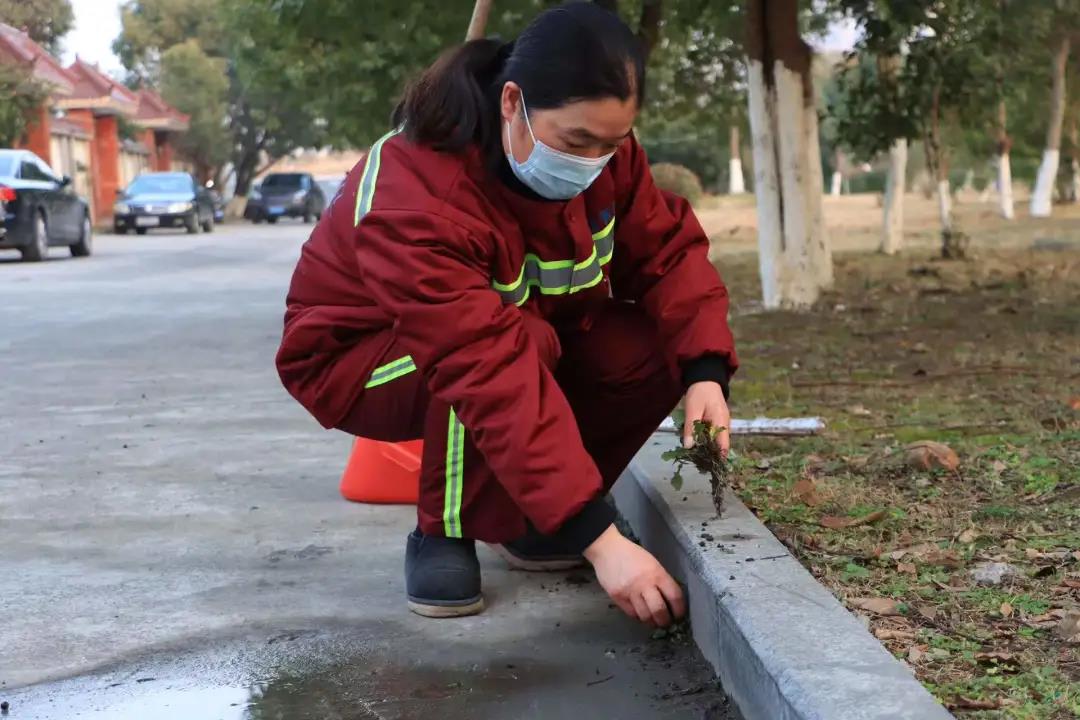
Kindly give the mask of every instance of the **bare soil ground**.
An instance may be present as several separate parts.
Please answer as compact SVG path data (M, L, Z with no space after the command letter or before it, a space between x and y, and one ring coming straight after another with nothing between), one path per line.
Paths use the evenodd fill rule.
M762 313L753 241L753 201L727 200L701 213L716 245L718 264L733 295L733 322L743 364L733 385L733 411L738 417L823 415L830 430L816 439L740 441L730 477L741 496L816 576L868 624L876 636L955 712L978 718L1080 718L1080 209L1058 207L1054 219L1001 221L990 206L960 205L960 224L973 237L972 259L946 262L936 260L933 205L909 195L910 250L891 258L864 251L875 247L880 211L871 195L829 200L826 212L836 246L836 288L807 313ZM999 584L978 585L971 571L989 562L1009 563L1011 574ZM944 444L908 450L918 440Z

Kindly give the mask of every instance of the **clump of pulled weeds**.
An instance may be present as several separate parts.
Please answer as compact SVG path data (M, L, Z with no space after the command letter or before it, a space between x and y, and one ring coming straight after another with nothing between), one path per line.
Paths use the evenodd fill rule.
M726 462L720 453L720 449L716 441L717 435L725 429L704 421L695 421L693 429L693 444L690 448L680 447L663 453L662 459L674 463L676 468L670 482L677 491L683 487L682 469L689 465L708 478L711 486L713 503L719 515L723 512L723 494L729 483L727 478L728 472ZM676 417L676 425L680 424L682 418Z

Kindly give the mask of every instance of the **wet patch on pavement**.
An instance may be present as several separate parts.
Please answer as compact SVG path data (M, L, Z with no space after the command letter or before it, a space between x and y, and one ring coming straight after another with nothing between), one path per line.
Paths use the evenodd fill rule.
M692 643L682 636L651 639L644 633L639 642L621 641L600 647L575 640L584 634L564 622L565 641L553 649L549 639L535 647L524 641L513 655L483 647L482 638L464 640L442 647L418 647L411 662L405 662L401 646L416 642L404 628L390 628L345 627L333 630L296 629L234 639L211 649L178 654L167 660L155 659L121 664L94 674L12 691L0 690L0 699L10 704L4 720L273 720L406 720L429 715L437 705L440 720L486 720L566 717L592 711L596 717L618 717L622 720L677 718L731 720L738 717Z

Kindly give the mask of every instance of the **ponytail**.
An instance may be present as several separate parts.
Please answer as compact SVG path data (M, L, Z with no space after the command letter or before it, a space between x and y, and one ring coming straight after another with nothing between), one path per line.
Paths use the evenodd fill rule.
M394 126L404 125L406 134L412 142L428 145L440 151L460 151L473 142L485 147L491 144L497 132L497 98L491 97L491 89L514 45L490 39L472 40L446 52L408 86L393 115Z
M578 1L550 8L534 18L513 43L487 39L471 41L444 54L408 86L393 116L394 126L403 126L410 141L443 151L458 152L474 142L486 151L500 150L501 115L499 105L503 86L508 80L517 84L527 96L529 110L554 109L579 100L612 97L622 100L635 99L640 109L644 99L645 61L640 41L618 17L594 2Z

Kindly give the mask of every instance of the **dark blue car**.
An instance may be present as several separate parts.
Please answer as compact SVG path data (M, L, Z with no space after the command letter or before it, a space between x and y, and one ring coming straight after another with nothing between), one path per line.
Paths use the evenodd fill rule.
M46 163L33 153L23 150L0 149L0 249L18 249L25 261L40 261L47 258L49 246L67 246L74 257L90 256L92 249L92 230L88 203L73 191L70 178L57 176Z
M256 189L250 192L243 217L256 223L264 221L275 223L282 217L301 217L305 223L320 219L326 205L326 198L322 190L309 173L273 173L266 176Z

